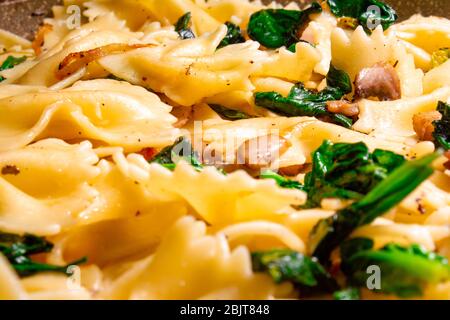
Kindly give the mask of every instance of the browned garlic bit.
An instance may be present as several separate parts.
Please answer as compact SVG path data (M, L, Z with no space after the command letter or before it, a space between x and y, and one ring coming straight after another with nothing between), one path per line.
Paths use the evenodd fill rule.
M277 135L265 135L267 136L262 136L248 140L240 146L237 152L237 162L246 166L251 169L257 170L269 166L277 157L285 152L290 146L289 142L284 138Z
M394 67L387 63L378 63L371 67L361 70L357 76L355 82L355 98L359 99L370 98L377 98L381 101L397 100L401 98L401 93L400 80Z
M45 36L50 32L53 30L53 26L49 24L45 24L41 26L36 34L34 41L32 43L32 47L36 55L39 56L42 52L42 47L45 43Z
M353 117L358 116L360 111L357 103L352 103L348 101L344 100L339 100L337 101L328 101L327 103L327 107L328 111L333 113L340 114L350 117Z
M85 51L79 52L75 52L68 55L60 64L56 73L56 77L62 80L86 66L90 63L98 60L104 57L109 55L123 53L132 50L151 46L153 45L139 45L117 44L112 44Z
M450 170L450 150L446 152L445 153L444 155L446 156L448 160L444 165L447 170Z
M421 141L432 141L433 137L434 127L433 122L441 119L442 115L437 111L433 111L429 112L424 112L413 115L413 126L416 133Z

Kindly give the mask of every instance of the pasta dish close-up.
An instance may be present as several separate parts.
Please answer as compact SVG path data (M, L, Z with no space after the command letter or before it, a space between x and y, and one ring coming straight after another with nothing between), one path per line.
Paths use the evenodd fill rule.
M394 1L366 0L283 1L213 0L67 0L53 2L49 13L32 13L41 18L38 28L29 35L0 28L0 300L390 300L395 299L450 300L450 64L450 19L443 14L402 16Z

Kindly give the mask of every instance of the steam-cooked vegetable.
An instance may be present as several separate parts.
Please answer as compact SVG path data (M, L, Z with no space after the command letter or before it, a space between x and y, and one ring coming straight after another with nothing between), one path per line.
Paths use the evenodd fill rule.
M334 122L346 127L350 127L353 123L352 119L340 114L331 113L327 109L327 102L330 101L340 100L345 94L351 93L352 89L350 78L344 71L338 70L331 66L327 79L328 87L319 92L307 89L300 83L294 86L288 96L284 97L280 94L276 92L260 92L255 94L255 101L256 105L266 108L276 113L286 116L301 116L328 117Z
M260 175L261 180L262 179L271 179L275 180L277 184L281 187L289 189L293 189L304 190L304 186L299 182L295 180L291 180L284 177L270 170L268 170L264 172Z
M311 172L306 175L304 188L308 194L308 200L305 206L307 208L319 207L322 200L326 198L332 198L351 199L356 200L360 199L374 188L382 181L395 169L404 163L405 159L403 157L392 152L378 149L370 153L368 147L363 143L350 144L344 143L333 144L329 141L324 141L320 148L313 153L313 167Z
M428 252L419 245L412 245L409 247L404 247L394 244L390 244L378 250L373 249L374 243L371 239L363 238L357 238L346 241L342 244L340 249L342 262L341 263L341 269L346 276L349 284L354 286L365 287L370 274L366 273L370 265L379 267L381 272L379 289L374 291L394 294L400 297L405 298L417 297L422 295L424 287L429 284L437 284L450 280L450 268L447 259L432 252Z
M17 65L23 62L27 59L26 56L20 57L8 56L5 61L4 61L0 67L0 71L2 71L14 68ZM0 82L7 80L2 76L0 76Z
M331 293L337 290L338 286L336 282L326 270L313 258L308 257L300 253L290 250L275 250L263 252L258 252L252 253L252 263L254 271L259 272L266 272L271 276L275 283L280 283L286 281L290 281L299 289L302 296L307 295L323 293Z
M199 171L204 168L200 161L197 152L193 148L190 141L183 137L179 137L173 145L165 148L159 153L156 156L152 158L151 163L157 163L162 165L168 169L173 170L175 169L176 165L179 161L183 160L192 165L195 169Z
M350 288L345 289L338 291L333 294L333 298L336 300L359 300L360 298L360 293L359 289L350 287Z
M385 30L391 26L398 18L396 11L391 7L381 1L375 0L327 0L328 3L333 14L339 17L346 17L358 19L359 24L363 26L367 30L372 29L376 26L375 22L379 21L379 23L383 28ZM379 15L375 12L374 8L378 8Z
M300 41L300 36L299 31L304 24L308 21L310 14L322 12L322 8L318 3L314 2L310 7L302 11L295 10L275 9L268 9L259 11L253 14L250 18L247 31L250 38L260 43L268 48L275 49L283 46L288 47Z
M30 256L38 254L50 252L53 248L53 244L42 237L38 237L34 235L28 234L22 236L6 233L0 233L0 252L8 259L12 266L21 277L30 276L40 272L53 272L68 273L69 266L85 263L87 259L83 258L73 262L65 266L58 266L35 262L31 258Z
M223 40L221 42L218 47L218 49L219 49L232 44L242 43L245 42L245 39L241 32L241 31L240 27L230 22L226 22L227 30L228 28L227 34Z
M434 131L433 136L438 145L442 147L446 150L450 150L450 104L440 101L437 107L437 111L442 115L441 119L434 122Z
M331 252L341 244L356 228L373 222L376 218L385 213L394 207L413 191L434 172L430 165L439 155L436 153L417 160L406 162L401 166L393 171L388 177L381 182L368 194L364 198L341 210L331 217L320 221L313 229L310 235L310 248L314 256L318 258L323 264L328 264Z
M209 105L222 119L227 120L231 120L231 121L244 119L248 119L252 118L251 116L241 111L227 108L223 106L215 104L210 104L212 105Z
M185 13L182 17L181 16L175 25L175 30L179 35L181 39L191 39L195 38L195 35L191 28L191 19L192 17L190 12Z

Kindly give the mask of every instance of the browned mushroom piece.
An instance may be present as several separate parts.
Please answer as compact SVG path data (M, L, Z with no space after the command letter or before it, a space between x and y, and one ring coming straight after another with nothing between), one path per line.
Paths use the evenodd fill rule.
M344 100L339 100L337 101L327 101L327 109L328 111L333 113L340 114L350 117L354 117L358 116L360 111L359 107L357 103L352 103L348 101Z
M355 82L355 97L358 99L373 98L377 98L381 101L397 100L401 98L401 91L400 80L396 71L393 66L387 63L378 63L371 67L361 70L357 76Z
M433 137L434 127L433 122L441 119L443 115L437 111L433 111L429 112L423 112L413 115L413 127L417 135L421 141L433 141Z
M248 140L240 146L237 152L237 164L242 164L253 170L258 170L269 166L273 161L287 150L291 144L284 138L274 134L270 135L262 136Z

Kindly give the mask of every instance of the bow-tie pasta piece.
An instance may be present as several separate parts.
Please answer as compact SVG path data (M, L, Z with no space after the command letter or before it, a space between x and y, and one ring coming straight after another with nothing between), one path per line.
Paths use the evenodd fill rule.
M261 62L266 60L266 55L258 49L260 44L250 41L242 44L232 45L216 50L219 44L226 34L227 28L222 26L213 33L195 39L180 41L174 41L170 44L133 50L126 53L109 56L98 60L101 66L117 77L138 85L163 93L173 101L183 106L190 106L200 102L204 99L219 94L234 91L252 91L253 87L249 79L250 75L260 68Z
M166 236L154 255L148 258L131 265L125 273L111 284L101 295L103 298L133 299L268 299L278 297L288 297L292 289L290 285L276 285L268 275L253 273L251 265L250 253L247 248L241 247L231 250L224 234L208 235L204 222L196 222L191 216L179 220Z
M146 185L149 191L156 197L174 197L179 200L183 200L191 207L207 222L217 227L226 225L230 223L255 219L273 219L278 216L292 211L291 205L302 204L305 200L305 196L302 191L290 189L284 189L277 186L274 181L262 180L257 180L251 177L247 173L240 171L225 175L214 168L205 168L202 172L198 172L191 166L183 162L177 165L176 169L172 172L157 164L153 164L150 169L150 177Z
M348 73L352 82L361 70L374 66L377 63L389 63L394 67L400 80L402 97L414 97L422 94L423 71L416 69L413 56L407 53L406 50L394 35L385 35L381 26L377 27L369 37L361 26L349 35L343 29L337 28L333 30L331 37L331 50L333 58L332 62L335 67Z
M62 64L69 55L79 53L85 52L86 59L89 55L89 50L95 49L109 45L116 44L121 44L124 46L140 45L139 37L143 37L141 33L133 33L124 28L124 22L117 19L111 14L101 17L93 22L83 26L70 32L61 39L59 39L55 45L47 51L42 53L37 59L33 61L34 66L28 70L25 74L16 80L15 83L26 85L40 85L49 87L54 85L65 78L58 75L58 71L62 68ZM78 77L75 81L82 77L85 73L80 73ZM63 76L70 76L70 74Z
M133 86L127 83L111 80L94 80L85 82L78 82L71 88L58 91L43 89L2 99L0 113L0 150L8 150L22 147L36 140L49 137L71 140L89 139L108 145L121 146L130 151L138 151L146 147L162 147L168 145L180 133L173 126L177 119L170 114L171 107L161 102L157 96L140 87ZM0 91L8 91L9 87L2 86Z
M382 102L367 100L363 100L359 102L360 113L358 121L354 124L353 128L358 131L366 133L380 134L393 137L412 137L416 135L413 126L413 116L421 112L434 111L439 101L450 101L450 87L444 87L429 94L414 98L409 98L396 101L390 101Z

